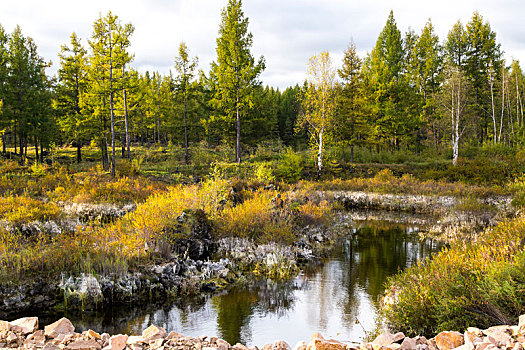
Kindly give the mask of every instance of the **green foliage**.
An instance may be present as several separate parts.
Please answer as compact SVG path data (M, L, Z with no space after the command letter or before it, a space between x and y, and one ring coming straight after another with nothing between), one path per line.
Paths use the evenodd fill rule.
M275 177L270 163L266 162L262 162L258 164L257 163L254 174L255 178L255 179L263 183L271 183L275 181Z
M278 164L277 172L282 179L286 181L291 183L296 182L302 177L303 165L303 161L300 155L296 154L291 148L288 148L282 156L281 160Z
M453 329L460 331L472 326L483 329L493 325L515 323L517 319L525 310L523 306L525 295L522 286L525 279L525 255L523 251L523 243L525 228L525 219L519 218L512 221L502 223L495 228L486 231L477 242L465 244L458 242L429 261L419 263L390 279L387 288L387 302L383 304L381 312L393 330L402 330L409 335L421 334L427 336L433 336L441 331Z

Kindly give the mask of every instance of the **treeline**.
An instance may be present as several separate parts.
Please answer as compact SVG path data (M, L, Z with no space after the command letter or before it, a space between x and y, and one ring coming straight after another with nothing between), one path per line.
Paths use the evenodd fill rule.
M452 148L456 160L460 144L483 145L489 143L519 146L525 141L523 118L523 73L518 61L506 62L491 25L476 12L466 25L456 23L443 41L439 39L430 20L419 33L410 30L402 35L391 12L372 52L359 58L355 45L351 42L338 69L331 67L338 75L327 88L333 108L323 123L324 141L321 145L309 136L315 129L305 116L317 113L309 98L316 87L307 81L282 91L262 85L258 77L265 68L265 58L254 59L250 51L253 39L248 30L248 20L243 14L241 0L230 0L223 12L216 48L217 56L208 73L198 69L198 59L192 56L185 43L181 43L171 74L163 75L156 72L140 73L132 67L133 55L129 52L134 26L122 23L112 12L96 20L87 47L73 32L70 42L61 48L59 69L56 77L46 77L45 70L49 65L39 55L32 39L24 37L19 27L10 35L0 28L0 90L2 106L0 120L4 154L8 145L24 160L28 147L34 147L38 158L42 158L44 149L52 144L71 145L77 148L77 160L82 160L82 147L90 144L99 146L104 167L114 173L117 149L123 158L131 158L130 145L177 144L184 147L186 164L191 162L191 146L202 142L211 148L225 142L235 146L236 158L240 163L242 153L264 141L277 141L293 147L304 147L310 140L320 151L328 145L353 149L357 145L379 150L408 150L419 152L429 148L442 152Z

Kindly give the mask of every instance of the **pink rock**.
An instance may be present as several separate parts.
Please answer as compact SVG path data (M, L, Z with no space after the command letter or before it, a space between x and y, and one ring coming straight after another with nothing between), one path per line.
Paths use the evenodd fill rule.
M451 350L456 348L464 344L464 340L463 335L457 332L440 332L435 338L436 343L439 350Z
M26 318L21 318L11 322L11 330L16 331L14 332L25 334L23 335L29 334L35 332L38 328L38 318L36 317L24 317Z
M50 338L55 338L59 335L62 334L66 335L74 332L75 328L71 322L66 318L61 318L61 319L49 325L44 327L45 335Z
M106 350L121 350L125 349L127 343L128 337L129 336L125 335L120 334L118 335L112 336L109 340L109 345L103 348Z
M158 339L166 337L167 333L162 327L159 327L155 325L151 325L151 326L147 328L143 331L142 336L147 342Z
M311 338L310 342L307 347L307 350L346 350L346 345L338 341L334 340L327 340L319 333L314 333Z

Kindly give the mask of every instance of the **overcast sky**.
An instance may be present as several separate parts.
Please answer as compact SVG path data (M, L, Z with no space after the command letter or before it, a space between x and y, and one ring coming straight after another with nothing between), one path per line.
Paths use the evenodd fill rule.
M262 76L263 84L282 88L302 82L305 77L306 64L309 57L324 50L329 50L336 64L340 64L342 53L352 37L361 55L371 50L386 21L389 11L393 10L399 29L404 33L410 27L419 33L430 17L442 41L453 24L459 19L465 24L471 18L473 11L479 11L496 32L506 57L525 61L525 27L523 20L525 5L524 0L432 0L243 0L244 13L250 20L249 30L253 33L254 42L252 52L256 59L262 54L266 59L266 69ZM109 10L118 15L123 23L131 22L135 27L131 49L135 56L133 66L143 72L147 70L168 73L171 68L181 40L186 42L193 55L198 55L200 68L207 72L211 61L215 59L216 38L219 26L221 9L227 4L226 0L0 0L0 22L9 33L19 23L24 34L33 38L38 46L40 55L54 63L48 73L53 74L57 71L59 46L69 43L70 34L75 31L84 41L91 35L93 22Z

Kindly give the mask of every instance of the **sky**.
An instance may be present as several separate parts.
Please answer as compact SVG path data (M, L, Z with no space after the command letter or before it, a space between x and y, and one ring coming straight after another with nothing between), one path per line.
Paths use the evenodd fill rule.
M340 66L343 52L352 39L362 57L372 49L387 19L389 12L393 10L399 30L404 33L410 28L419 33L430 17L442 41L454 23L460 19L464 25L470 20L474 11L478 11L490 24L508 60L515 59L525 62L525 26L522 21L525 10L525 1L521 0L353 0L243 0L243 9L250 22L249 29L253 36L252 53L256 59L263 54L266 61L266 69L261 76L262 84L282 88L304 82L307 62L312 55L328 50L336 66ZM0 24L10 33L18 23L25 35L33 38L38 46L39 54L53 63L47 74L56 74L59 62L58 55L61 45L68 44L71 33L75 31L87 47L94 20L110 11L119 16L122 23L132 23L135 27L130 50L135 56L132 66L142 72L149 70L168 74L171 69L181 41L186 42L191 55L199 57L199 68L207 72L216 55L216 39L221 19L221 10L228 4L226 0L0 0Z

